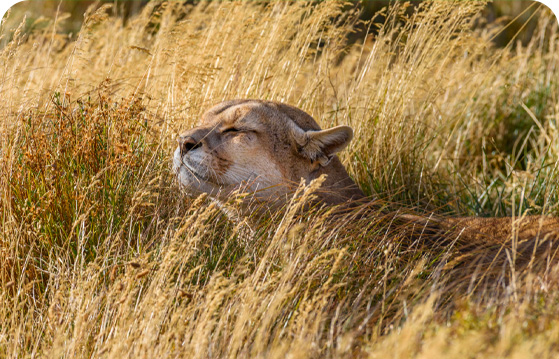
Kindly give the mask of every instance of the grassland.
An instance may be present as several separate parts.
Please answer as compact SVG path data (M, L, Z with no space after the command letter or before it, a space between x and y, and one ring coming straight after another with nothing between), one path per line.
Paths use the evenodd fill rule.
M149 3L139 15L124 22L110 5L89 9L79 33L69 36L61 32L65 16L36 20L29 31L1 32L9 40L0 51L0 357L203 358L232 357L289 358L553 358L559 354L559 268L554 263L554 252L529 269L517 270L512 261L505 261L487 277L488 262L460 258L453 243L430 245L409 241L409 229L392 220L395 211L444 215L517 216L528 214L559 215L559 28L554 15L538 4L532 5L537 26L530 43L495 47L491 41L507 26L507 22L486 24L482 15L484 2L438 2L420 4L412 13L400 2L383 11L384 25L373 25L361 42L347 42L358 20L359 7L335 2L255 3L251 2ZM257 98L287 102L310 112L321 125L349 124L355 129L356 138L340 158L373 203L367 217L354 212L334 223L327 209L304 209L313 188L302 190L287 208L259 221L240 222L229 219L210 201L181 193L170 169L176 134L194 125L202 112L214 103L231 98Z

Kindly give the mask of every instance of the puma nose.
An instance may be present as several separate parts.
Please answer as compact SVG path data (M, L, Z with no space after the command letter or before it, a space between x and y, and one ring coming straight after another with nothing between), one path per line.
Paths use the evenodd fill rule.
M178 141L180 149L181 154L185 154L188 152L200 147L201 143L197 141L193 138L189 136L180 136L177 141Z

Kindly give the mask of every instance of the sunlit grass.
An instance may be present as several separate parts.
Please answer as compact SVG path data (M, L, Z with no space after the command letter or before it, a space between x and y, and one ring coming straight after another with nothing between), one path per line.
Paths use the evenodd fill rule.
M532 20L539 24L530 43L495 48L491 41L505 25L483 25L481 2L423 2L411 15L400 2L383 11L387 22L357 44L346 41L358 18L358 7L349 11L337 2L254 3L250 2L148 3L142 13L126 22L111 13L110 5L88 11L80 32L72 40L58 32L62 15L29 33L17 30L0 54L0 197L0 357L299 357L443 358L458 357L554 357L559 339L556 252L529 266L512 267L505 251L497 247L474 251L455 233L434 233L424 226L406 224L394 217L396 212L487 216L558 213L559 34L556 18L540 5ZM355 139L341 157L351 176L371 198L371 203L348 212L306 206L314 188L301 189L285 208L254 218L230 219L209 198L191 198L180 192L170 168L177 132L195 125L199 116L212 104L231 98L256 98L288 102L312 114L323 127L346 123L355 129Z

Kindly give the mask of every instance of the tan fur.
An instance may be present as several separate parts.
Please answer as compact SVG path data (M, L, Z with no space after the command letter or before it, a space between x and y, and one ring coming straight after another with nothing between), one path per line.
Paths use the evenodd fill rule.
M544 241L555 240L559 240L559 218L546 216L497 217L463 217L451 218L423 217L414 215L404 214L397 217L416 224L431 230L435 229L440 232L452 232L464 238L479 245L494 245L494 244L511 246L513 240L520 246L525 246L528 241L539 240L541 245Z
M524 242L536 239L542 241L555 240L559 239L559 219L555 217L539 216L524 216L515 218L510 217L496 218L462 217L462 218L444 219L445 226L452 227L458 229L464 229L464 233L469 238L477 242L490 244L494 242L504 244L514 239L516 243L522 246Z
M303 111L288 105L274 102L255 100L236 100L223 102L213 107L202 116L199 126L183 133L178 139L179 143L174 156L174 167L180 182L190 192L194 194L204 192L216 197L226 195L235 190L251 192L257 197L265 200L283 198L293 192L303 178L308 183L324 174L328 175L319 194L321 201L328 203L339 203L364 196L351 179L335 154L346 146L352 136L352 129L342 126L322 131L314 119Z

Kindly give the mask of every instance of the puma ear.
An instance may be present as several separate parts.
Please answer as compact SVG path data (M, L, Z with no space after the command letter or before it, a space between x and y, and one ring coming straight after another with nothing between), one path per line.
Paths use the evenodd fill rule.
M353 137L353 131L351 127L345 126L339 126L329 129L317 131L307 131L310 140L309 142L321 150L324 155L330 156L344 149L349 143Z
M297 142L300 146L300 153L313 161L319 161L322 166L326 166L336 153L344 149L349 143L353 137L353 130L347 126L338 126L330 129L315 131L300 131Z

